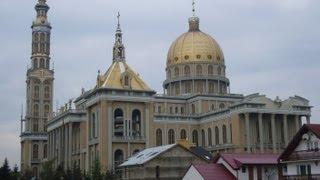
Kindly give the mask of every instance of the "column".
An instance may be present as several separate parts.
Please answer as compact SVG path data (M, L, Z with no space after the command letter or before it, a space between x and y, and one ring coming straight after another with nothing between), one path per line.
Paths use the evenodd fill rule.
M295 124L296 132L298 132L300 128L300 126L299 119L300 121L299 115L295 115Z
M260 145L260 152L263 153L264 153L264 139L263 128L262 115L264 114L260 113L259 112L258 117L259 129Z
M285 144L285 148L288 144L288 140L289 142L288 137L288 128L287 115L285 114L283 115L284 127L284 134Z
M72 147L71 149L72 143L72 123L67 124L69 125L69 132L68 137L69 141L68 146L68 150L69 154L68 159L68 167L71 168L72 166L71 162L72 156Z
M273 153L276 153L276 134L275 119L275 114L271 114L271 122L272 136L272 141Z
M306 118L307 124L310 124L310 115L307 115Z
M145 129L145 132L142 131L142 133L144 133L146 138L146 148L150 147L149 146L150 139L149 136L150 132L149 128L150 124L149 126L150 122L149 123L150 118L150 114L149 109L150 103L146 103L145 106L145 126L146 127L142 126L143 127L142 130L143 130L144 127ZM144 125L144 123L141 122L142 125Z
M112 107L112 103L111 101L107 103L108 107L108 120L107 118L108 126L107 143L107 156L108 168L110 171L113 166L112 153L112 144L113 130L112 132L113 126L113 116ZM88 153L90 153L89 150Z
M180 79L179 84L179 89L181 95L182 93L182 83Z
M246 128L245 126L246 132L246 138L247 152L250 152L251 145L250 142L250 130L249 117L249 113L245 113L245 124Z

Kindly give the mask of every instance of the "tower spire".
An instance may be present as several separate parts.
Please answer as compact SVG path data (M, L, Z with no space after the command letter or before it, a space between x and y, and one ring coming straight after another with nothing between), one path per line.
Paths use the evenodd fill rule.
M125 61L125 48L122 42L122 32L120 26L120 14L118 11L117 18L117 27L115 37L115 41L113 49L113 62L118 61Z

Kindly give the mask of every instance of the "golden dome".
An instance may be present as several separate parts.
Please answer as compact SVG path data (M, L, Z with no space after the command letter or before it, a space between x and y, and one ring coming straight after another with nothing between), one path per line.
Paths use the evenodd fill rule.
M189 31L183 34L174 41L170 47L167 58L167 65L173 65L182 63L201 62L208 62L220 64L224 64L224 58L223 53L220 47L216 41L209 35L199 30L199 17L190 17L189 20Z

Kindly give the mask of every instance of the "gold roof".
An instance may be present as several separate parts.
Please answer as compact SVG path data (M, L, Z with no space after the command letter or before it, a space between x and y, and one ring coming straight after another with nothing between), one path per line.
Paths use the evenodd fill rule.
M171 65L183 63L199 62L208 61L212 63L219 63L224 64L224 58L223 53L220 47L216 41L209 35L199 30L199 18L195 17L191 17L189 20L189 31L183 34L174 41L170 47L167 57L167 65Z
M128 89L146 91L152 91L146 84L126 63L126 62L119 61L115 61L112 65L104 75L99 76L98 81L97 87L105 88L124 89ZM126 74L129 78L129 86L125 86L124 81L124 77Z

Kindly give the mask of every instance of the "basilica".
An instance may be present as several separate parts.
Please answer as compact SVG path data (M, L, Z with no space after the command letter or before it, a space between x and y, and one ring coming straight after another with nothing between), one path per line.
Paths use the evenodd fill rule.
M163 95L152 90L143 80L129 65L134 63L126 55L125 39L118 20L116 27L113 49L109 50L113 52L112 64L106 72L99 73L96 79L91 79L97 84L89 90L84 90L73 100L67 103L56 112L52 111L52 101L54 77L54 71L50 67L50 40L51 26L47 19L48 6L45 0L39 0L35 7L37 15L32 25L32 47L31 66L27 72L27 111L25 117L21 119L21 170L31 169L36 177L40 173L42 163L48 161L52 162L54 167L61 166L66 169L75 165L79 166L83 171L89 171L95 159L99 160L103 170L114 170L121 163L136 153L146 148L176 143L179 139L185 139L212 152L281 153L296 133L304 123L310 123L311 107L307 99L296 95L284 100L279 98L271 99L263 95L257 94L243 95L230 92L230 82L226 73L225 59L222 49L216 40L208 34L201 31L200 18L193 16L186 20L190 27L172 42L168 50L165 69L166 73L163 83Z

